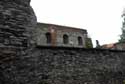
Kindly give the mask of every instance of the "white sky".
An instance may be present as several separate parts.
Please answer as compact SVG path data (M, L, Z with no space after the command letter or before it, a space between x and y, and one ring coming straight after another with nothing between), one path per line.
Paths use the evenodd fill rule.
M95 40L99 40L100 44L105 44L117 42L119 38L120 33L121 35L122 20L121 16L123 11L123 8L125 8L125 0L31 0L31 5L33 8L36 14L38 22L49 23L55 24L68 26L81 28L86 29L87 29L88 32L93 41L94 46L95 44Z

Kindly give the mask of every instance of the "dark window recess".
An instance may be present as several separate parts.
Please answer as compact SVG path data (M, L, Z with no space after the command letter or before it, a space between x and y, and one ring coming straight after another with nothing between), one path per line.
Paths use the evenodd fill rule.
M82 37L79 36L78 39L78 45L83 45Z
M64 34L66 35L63 35L63 42L64 44L68 44L69 43L69 39L68 35Z
M46 43L50 44L52 39L51 38L51 34L50 33L46 33Z

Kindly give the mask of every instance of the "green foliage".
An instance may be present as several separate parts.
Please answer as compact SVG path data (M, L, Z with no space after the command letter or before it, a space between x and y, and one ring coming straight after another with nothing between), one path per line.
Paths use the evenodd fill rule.
M87 38L86 43L86 48L93 48L93 46L91 38Z
M119 43L121 43L125 42L125 31L123 27L122 30L122 35L121 33Z
M121 16L123 17L122 30L121 28L122 31L122 35L121 33L119 43L121 43L125 42L125 15Z

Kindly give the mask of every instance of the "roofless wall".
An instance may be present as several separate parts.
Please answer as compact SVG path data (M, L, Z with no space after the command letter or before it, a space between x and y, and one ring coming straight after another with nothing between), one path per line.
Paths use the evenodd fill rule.
M38 23L37 26L37 45L40 46L52 46L59 47L57 46L70 47L84 47L85 49L86 45L86 42L88 37L87 35L87 31L83 29L76 28L64 26L56 25L52 24Z

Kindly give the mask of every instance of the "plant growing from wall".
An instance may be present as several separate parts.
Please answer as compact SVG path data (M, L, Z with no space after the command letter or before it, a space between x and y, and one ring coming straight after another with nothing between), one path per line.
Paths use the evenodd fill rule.
M86 38L86 48L93 48L93 46L91 38Z

